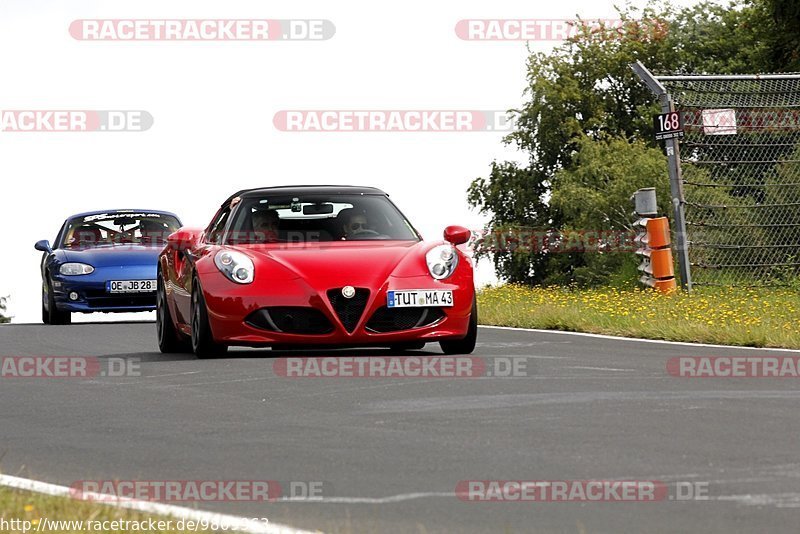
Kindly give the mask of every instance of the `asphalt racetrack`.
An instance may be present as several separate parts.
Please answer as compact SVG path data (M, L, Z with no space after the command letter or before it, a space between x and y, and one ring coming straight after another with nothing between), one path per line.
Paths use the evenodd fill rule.
M295 353L246 349L233 349L225 359L199 360L190 355L165 356L158 353L154 323L93 323L68 326L12 325L0 327L0 356L93 356L139 362L140 376L77 378L0 378L0 467L3 473L69 486L79 480L261 480L320 483L324 491L318 500L196 502L187 506L248 517L262 517L295 527L328 532L796 532L800 519L800 391L793 378L679 378L666 373L667 360L678 356L789 355L798 353L668 344L564 334L481 328L475 354L493 376L470 378L403 378L285 377L276 372L282 358L301 356L389 356L383 349ZM669 497L655 502L472 502L456 497L458 481L485 480L658 480L668 485ZM500 371L509 362L525 362L511 377ZM440 355L437 345L430 345L414 354ZM685 499L687 489L707 494L705 499Z

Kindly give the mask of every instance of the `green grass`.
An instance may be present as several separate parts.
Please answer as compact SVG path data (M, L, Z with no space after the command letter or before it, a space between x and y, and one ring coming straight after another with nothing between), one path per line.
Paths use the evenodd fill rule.
M506 285L482 289L478 294L480 324L595 333L677 341L760 347L800 348L800 294L796 290L774 289L701 288L689 293L679 291L668 296L649 289L627 289L607 288L585 289L558 287L533 287Z
M14 519L30 522L28 528L35 532L39 523L42 532L57 532L65 534L84 534L88 532L100 532L101 530L89 529L85 523L83 529L71 529L64 525L59 529L50 528L45 530L44 518L54 521L113 521L117 520L132 521L145 521L151 518L155 521L165 521L169 518L142 513L91 502L72 499L68 497L57 497L0 487L0 517L7 521ZM148 532L148 526L145 522L142 530L128 529L108 529L101 532L115 534L133 532ZM165 529L155 531L173 534L180 534L192 532L209 533L211 530L171 530ZM11 528L0 527L0 532L23 532L21 523L19 527ZM177 520L173 519L173 526Z

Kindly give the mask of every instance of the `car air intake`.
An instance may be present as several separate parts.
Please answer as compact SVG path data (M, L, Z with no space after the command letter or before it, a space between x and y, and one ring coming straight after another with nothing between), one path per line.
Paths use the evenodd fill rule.
M355 288L355 295L351 298L347 298L343 296L341 288L328 290L327 294L330 302L339 318L347 331L352 332L357 326L367 304L370 292L365 288Z
M389 308L385 306L378 309L372 316L365 327L369 330L378 333L386 333L407 330L429 326L441 320L445 315L441 308L435 307L429 307Z
M307 307L270 307L260 309L250 314L244 321L248 324L256 328L282 333L310 335L320 335L329 333L333 331L333 326L323 312L315 308Z

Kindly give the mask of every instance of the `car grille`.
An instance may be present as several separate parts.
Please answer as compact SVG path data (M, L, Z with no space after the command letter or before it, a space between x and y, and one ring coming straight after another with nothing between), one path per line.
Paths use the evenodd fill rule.
M372 316L366 326L368 330L379 333L383 333L414 329L432 325L445 317L443 310L437 307L405 308L389 308L385 306L378 309Z
M92 308L125 308L156 307L156 297L144 298L135 298L129 297L127 298L112 298L91 300L87 301L88 306Z
M327 292L328 297L338 317L348 332L352 332L357 326L367 304L370 292L365 288L355 288L355 295L351 298L345 298L342 294L341 288L332 289Z
M78 290L84 295L87 305L91 308L110 308L151 307L156 305L156 297L155 292L150 293L128 294L111 294L102 289L95 289L91 288Z
M248 315L245 322L251 326L265 330L287 334L321 335L333 332L333 326L324 313L315 308L308 308L300 306L275 306L268 308L262 308Z
M329 333L333 331L333 326L326 316L318 309L309 307L268 307L253 312L245 319L246 323L256 328L283 333L311 335L320 335Z

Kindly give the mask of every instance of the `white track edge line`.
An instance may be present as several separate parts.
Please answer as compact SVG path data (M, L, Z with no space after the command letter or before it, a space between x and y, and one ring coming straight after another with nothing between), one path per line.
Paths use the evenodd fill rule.
M287 525L259 522L242 517L198 510L167 504L129 499L116 499L109 501L109 495L87 492L82 492L82 500L93 501L99 504L142 512L174 517L180 519L188 519L231 526L236 525L238 532L247 532L253 534L317 534L310 531L296 529ZM52 496L75 498L70 488L34 480L0 474L0 486L29 491Z
M715 348L748 350L771 351L800 353L800 349L750 347L731 345L726 345L699 343L684 342L617 336L591 333L556 330L535 329L516 327L509 327L489 325L479 325L480 328L487 328L518 331L565 335L588 337L613 340L662 344L668 344L684 346L707 347Z

